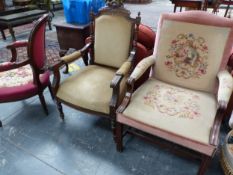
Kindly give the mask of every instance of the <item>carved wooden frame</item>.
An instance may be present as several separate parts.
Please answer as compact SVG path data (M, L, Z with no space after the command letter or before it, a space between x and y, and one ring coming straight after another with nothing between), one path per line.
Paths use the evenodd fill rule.
M141 18L140 17L140 13L138 13L138 15L135 19L130 17L130 12L123 7L123 4L120 4L114 1L115 2L106 3L109 5L108 6L101 9L97 15L95 15L91 11L90 36L90 42L85 45L80 51L82 56L83 56L89 52L90 56L89 65L93 65L93 64L112 68L112 67L99 64L95 63L94 58L94 45L95 39L94 35L95 25L95 19L102 15L106 14L109 15L119 15L124 17L132 22L131 37L128 61L132 62L133 64L135 57L136 47L137 35ZM51 69L54 73L54 77L52 85L53 91L55 95L56 102L58 110L60 114L61 119L64 120L64 115L62 107L61 103L62 104L63 103L69 106L78 110L93 114L96 114L100 116L103 116L110 119L111 121L111 125L114 139L115 141L115 132L116 114L116 110L118 106L119 102L119 88L122 78L123 80L124 75L120 74L115 74L115 76L112 81L113 82L109 82L110 87L113 89L113 93L111 98L109 101L110 114L107 114L83 108L79 106L74 105L61 99L56 96L58 88L59 88L60 80L60 73L59 69L64 66L66 67L65 73L69 72L68 71L68 63L62 61L57 64L51 67ZM133 65L132 63L131 70ZM116 71L118 70L115 67Z

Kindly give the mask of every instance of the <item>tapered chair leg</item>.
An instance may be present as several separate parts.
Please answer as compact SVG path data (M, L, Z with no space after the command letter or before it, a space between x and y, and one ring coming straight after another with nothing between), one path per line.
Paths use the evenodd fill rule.
M47 114L45 115L48 115L48 111L46 103L44 97L43 93L39 93L39 97L40 101L45 113Z
M116 125L116 148L118 152L122 152L123 150L123 146L122 141L123 137L122 133L123 135L123 125L122 124L117 122Z
M60 117L64 122L64 114L61 102L60 103L57 99L56 102L57 106L60 116Z
M0 119L0 127L4 126L2 125L2 121Z
M211 157L207 156L203 156L202 159L202 160L198 173L198 175L204 175L204 174L206 171L211 161Z
M52 90L51 83L49 83L48 88L52 99L54 100L54 95Z

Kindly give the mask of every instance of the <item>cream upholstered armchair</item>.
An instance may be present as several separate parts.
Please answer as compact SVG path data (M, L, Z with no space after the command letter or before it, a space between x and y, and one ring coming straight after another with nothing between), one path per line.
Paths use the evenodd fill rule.
M141 136L151 140L153 138L136 131L139 130L169 141L166 145L172 149L177 148L182 152L187 149L198 154L189 154L192 155L199 155L202 161L198 174L204 174L208 164L215 153L218 145L218 137L222 118L227 107L229 99L232 107L232 98L230 99L233 87L233 79L231 75L227 70L226 66L230 55L233 42L233 21L231 20L201 11L190 11L173 14L163 14L160 19L155 45L154 54L141 61L136 67L128 80L128 90L124 99L117 111L117 120L116 133L117 147L118 151L122 151L123 126L127 126L127 132ZM133 93L133 85L150 66L152 71L151 77ZM176 147L171 146L171 143L176 144Z
M87 112L97 114L103 116L107 116L112 122L113 132L115 128L115 115L116 108L119 103L119 100L122 100L126 89L125 83L122 84L127 78L133 64L135 54L136 38L140 20L139 14L136 19L130 17L130 12L123 7L123 5L115 2L110 2L107 6L100 10L95 17L92 13L91 28L91 42L87 44L84 48L69 55L63 57L61 62L53 66L54 78L53 85L52 85L61 119L64 119L64 115L61 103L63 103L74 108ZM60 81L60 76L59 69L63 66L81 58L86 52L90 52L90 56L89 65L83 68L73 75L61 82Z

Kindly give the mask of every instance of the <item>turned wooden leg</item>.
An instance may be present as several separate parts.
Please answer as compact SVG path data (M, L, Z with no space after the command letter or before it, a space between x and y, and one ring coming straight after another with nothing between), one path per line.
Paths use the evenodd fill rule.
M8 26L10 34L11 34L13 42L14 41L16 41L16 38L14 34L15 33L12 27L13 26Z
M0 119L0 127L4 126L2 125L2 121Z
M45 115L48 115L48 111L46 103L44 97L43 92L38 94L39 96L40 102L43 108L45 113L47 114Z
M6 37L3 29L0 30L1 32L1 33L3 40L6 40Z
M61 101L60 103L57 99L56 101L57 106L60 116L60 117L64 122L64 115L62 106Z
M50 15L48 18L48 22L49 30L52 30L52 24L51 26L52 17Z
M175 4L174 7L174 11L173 11L175 14L177 6Z
M227 17L228 11L230 7L230 5L227 5L226 11L225 12L224 17Z
M85 65L87 66L88 64L88 53L86 52L83 56L83 60Z
M202 159L200 167L198 171L198 175L204 175L204 174L206 171L211 161L211 157L207 156L203 156Z
M116 148L118 152L122 152L123 150L123 146L122 141L123 137L122 133L123 135L123 125L120 123L116 122Z

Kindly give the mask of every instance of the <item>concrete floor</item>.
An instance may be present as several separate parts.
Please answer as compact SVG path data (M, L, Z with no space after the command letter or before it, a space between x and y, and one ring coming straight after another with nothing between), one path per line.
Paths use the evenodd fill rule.
M129 136L125 140L125 148L123 153L116 152L110 128L109 121L102 118L81 112L64 106L65 118L65 123L59 119L57 110L47 90L45 91L46 99L49 111L49 116L44 115L37 96L26 100L12 103L5 103L0 105L0 119L3 121L4 127L0 129L0 175L175 175L191 175L196 174L200 161L193 161L173 155L169 151L143 141L138 138ZM156 0L151 3L144 5L124 5L132 11L132 16L135 16L138 11L141 11L142 18L142 22L150 26L155 30L160 13L165 12L172 11L173 7L169 0ZM207 173L209 175L218 175L223 174L219 162L219 151L211 164ZM58 11L53 21L57 22L64 20L62 11ZM0 47L3 47L12 40L9 36L6 41L0 41ZM226 127L221 130L222 141L228 130ZM20 34L19 38L26 38L27 34Z

